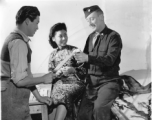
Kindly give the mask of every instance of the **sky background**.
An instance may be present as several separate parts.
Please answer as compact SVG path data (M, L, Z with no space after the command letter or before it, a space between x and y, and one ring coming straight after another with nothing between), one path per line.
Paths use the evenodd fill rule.
M134 70L138 70L147 69L148 66L150 66L150 61L151 49L150 51L151 43L151 35L152 6L151 7L152 1L150 0L53 0L25 0L27 1L21 0L0 0L0 50L4 41L6 37L15 27L15 17L18 10L24 5L30 5L37 6L41 14L40 18L39 29L36 33L31 39L30 45L32 49L32 58L31 67L33 73L48 73L48 63L49 55L53 50L48 42L48 37L51 26L58 22L62 22L66 23L68 30L68 34L69 38L68 40L68 44L76 46L82 50L83 50L86 40L88 36L92 31L84 17L83 8L93 5L99 5L104 12L105 20L106 25L110 28L118 32L121 36L123 45L120 68L120 74L129 71Z

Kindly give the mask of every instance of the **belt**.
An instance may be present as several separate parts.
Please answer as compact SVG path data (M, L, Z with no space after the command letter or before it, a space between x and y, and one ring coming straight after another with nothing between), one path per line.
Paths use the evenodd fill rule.
M1 75L1 92L2 92L6 90L8 86L8 81L9 83L10 79L9 77L2 77Z
M99 77L101 76L97 76L91 75L90 77L90 75L86 78L88 79L88 83L92 86L97 87L101 85L102 84L104 84L110 82L115 82L119 83L121 81L120 78L121 80L120 76L108 77L103 76ZM90 78L95 78L94 80ZM96 83L94 84L91 83ZM92 76L93 77L91 77L91 76Z

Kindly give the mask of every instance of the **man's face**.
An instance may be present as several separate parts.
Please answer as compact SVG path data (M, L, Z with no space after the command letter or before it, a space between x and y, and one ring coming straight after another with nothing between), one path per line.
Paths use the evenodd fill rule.
M35 33L38 29L39 20L39 16L37 16L35 20L32 22L29 20L28 29L28 36L32 36L30 37L34 36Z
M103 23L104 25L104 18L102 14L99 15L97 12L94 12L90 14L86 19L88 22L90 27L91 26L95 31L99 30L100 26L102 26Z

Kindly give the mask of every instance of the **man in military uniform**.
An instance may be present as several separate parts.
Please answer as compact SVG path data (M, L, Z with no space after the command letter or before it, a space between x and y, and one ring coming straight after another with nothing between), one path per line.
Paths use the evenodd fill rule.
M82 63L84 62L87 69L87 73L86 82L87 82L86 91L82 99L78 113L78 120L111 120L111 107L115 99L118 95L120 90L118 82L119 70L119 66L121 59L120 59L122 47L122 41L120 35L115 31L108 28L104 21L104 16L103 12L100 8L99 6L95 5L93 6L87 7L83 9L85 16L85 17L89 24L94 30L88 37L88 38L85 45L84 52L76 53L75 57L78 63Z

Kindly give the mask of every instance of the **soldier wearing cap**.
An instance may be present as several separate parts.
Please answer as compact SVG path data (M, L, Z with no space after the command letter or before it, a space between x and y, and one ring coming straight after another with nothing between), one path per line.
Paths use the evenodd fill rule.
M78 63L82 63L84 62L87 69L88 75L87 73L86 82L87 86L86 87L86 92L85 92L81 102L79 111L78 112L78 120L111 120L111 107L113 103L113 102L118 95L120 90L118 82L119 80L119 66L121 59L120 59L122 47L122 41L120 35L115 31L108 28L106 24L105 24L103 11L101 10L99 6L95 5L93 6L87 7L83 9L85 16L85 17L89 24L94 30L88 37L85 46L84 51L76 54L75 57Z

